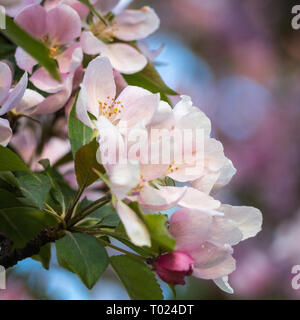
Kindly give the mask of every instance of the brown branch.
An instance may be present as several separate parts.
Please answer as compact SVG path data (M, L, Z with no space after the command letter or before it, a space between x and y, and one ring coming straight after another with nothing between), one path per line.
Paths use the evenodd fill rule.
M25 247L12 250L10 250L12 245L10 240L3 236L0 238L1 243L0 260L0 265L6 268L12 267L20 261L27 258L31 257L39 253L42 246L55 241L62 237L61 236L57 227L48 227L43 230L31 240L27 243Z

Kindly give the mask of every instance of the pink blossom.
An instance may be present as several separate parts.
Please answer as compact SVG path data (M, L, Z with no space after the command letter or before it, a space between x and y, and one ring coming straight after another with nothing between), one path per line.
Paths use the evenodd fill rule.
M26 90L28 79L27 73L24 74L18 84L11 90L12 82L12 73L9 67L6 63L0 62L0 116L4 115L16 107L16 112L20 112L22 113L26 112L39 103L44 99L41 95L33 91L28 89ZM9 122L7 119L0 118L0 145L5 146L8 144L12 136L12 131L10 127Z
M171 253L170 253L159 256L157 260L155 261L154 266L155 269L160 278L167 283L174 285L178 284L182 285L186 284L184 278L191 275L193 270L194 259L188 254L180 251L176 251Z
M139 10L125 10L121 13L117 15L105 25L102 21L97 19L89 28L90 30L83 32L81 36L81 43L83 51L87 54L92 55L100 54L109 58L111 63L114 68L122 73L129 74L135 73L143 69L147 63L147 58L131 45L122 42L112 43L115 38L124 41L130 41L139 40L145 38L158 29L159 25L159 19L153 9L148 7L144 7ZM107 6L101 1L97 1L100 7L104 5L107 11Z
M48 11L43 7L39 5L32 5L23 10L16 16L15 21L24 29L33 36L46 44L50 50L52 56L58 60L65 48L64 47L71 44L76 38L80 36L81 30L81 21L77 12L69 6L65 5L60 5ZM27 72L32 73L32 68L38 63L19 47L16 52L16 60L19 67ZM62 65L60 65L61 72L65 71Z
M262 219L261 213L258 209L251 207L234 207L227 205L223 205L214 210L196 209L191 209L183 208L175 212L172 216L169 222L169 231L176 241L176 260L173 254L168 254L158 258L154 265L157 269L157 271L164 281L173 284L183 284L183 276L191 274L196 277L204 279L212 279L219 287L228 292L233 292L228 283L228 275L235 270L235 261L232 256L233 251L232 246L237 244L241 241L254 236L261 230ZM166 271L187 272L181 274L181 277L173 279L172 274ZM187 257L190 257L189 263L183 263ZM192 271L187 267L190 263Z
M81 65L83 54L79 44L77 43L71 43L80 35L81 29L81 22L77 12L67 5L61 4L48 11L43 7L39 5L34 5L27 8L20 13L15 19L24 29L47 44L53 57L57 60L62 81L60 82L54 80L44 68L37 69L31 76L30 81L39 89L51 94L35 110L35 114L45 114L55 112L64 106L72 94L74 77L76 72ZM37 62L20 48L17 48L16 55L16 59L18 66L30 73Z

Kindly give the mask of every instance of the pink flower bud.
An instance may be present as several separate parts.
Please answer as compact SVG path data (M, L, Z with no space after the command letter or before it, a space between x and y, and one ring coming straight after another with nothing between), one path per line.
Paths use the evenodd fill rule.
M184 280L185 276L188 276L192 274L194 261L189 254L182 252L176 251L176 252L165 254L158 257L154 264L154 268L161 279L167 283L174 285L179 285L177 284L184 285L186 281Z

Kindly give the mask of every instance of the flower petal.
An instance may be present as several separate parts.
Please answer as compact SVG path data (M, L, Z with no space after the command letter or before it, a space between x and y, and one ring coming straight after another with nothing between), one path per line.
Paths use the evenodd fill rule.
M26 8L31 5L38 4L39 4L43 1L41 0L24 0L22 1L18 1L19 3L15 5L10 6L6 8L6 14L12 17L14 17L16 16L22 11ZM7 0L10 2L11 2L11 0Z
M220 201L214 199L210 196L196 189L189 187L183 198L179 201L178 205L185 208L196 209L206 209L211 210L216 209L221 206L220 205Z
M223 276L225 277L218 278L213 280L216 285L222 290L227 293L231 294L235 293L234 292L233 288L229 285L228 278L228 276Z
M201 246L201 247L194 251L190 251L191 256L192 256L195 261L194 266L196 268L204 268L204 269L213 267L218 265L227 259L229 255L231 255L233 252L232 248L228 245L218 246L210 242L204 242Z
M173 213L170 219L169 224L169 231L172 236L176 239L176 249L180 251L185 251L189 252L192 250L198 249L208 238L211 232L213 225L213 216L205 212L199 210L181 209Z
M19 68L31 74L34 66L38 63L37 61L21 48L19 46L16 50L15 56L16 62Z
M79 43L74 43L60 55L57 58L58 63L59 65L59 69L61 73L66 73L73 72L81 65L83 58L83 53Z
M39 38L40 38L47 33L46 17L47 15L46 11L41 5L37 4L38 5L33 5L26 8L17 15L15 19L16 23L20 25L20 26L34 37Z
M117 22L115 26L116 28L115 33L114 31L116 37L124 41L128 41L139 40L147 37L159 28L160 21L157 15L153 9L147 6L146 6L138 10L124 10L121 14L117 15L116 20Z
M134 101L129 105L124 105L124 108L120 115L120 119L123 123L125 121L127 125L127 128L131 128L137 125L137 124L141 124L145 126L150 123L151 120L158 107L160 98L159 94L153 94L149 94L139 98ZM134 90L127 90L129 91L133 91L133 98L134 96ZM127 87L124 91L128 88Z
M139 195L138 200L143 207L151 209L157 211L166 210L171 208L175 206L182 198L186 192L187 188L185 187L163 187L159 190L152 187L147 184L143 187L143 191Z
M234 221L242 233L242 241L248 238L253 237L261 230L262 222L262 215L261 211L254 207L240 206L223 205L217 210L224 213L225 217Z
M89 117L87 112L88 108L88 98L86 90L84 86L82 85L79 93L76 105L76 113L79 120L89 127L92 128L94 127Z
M9 67L6 63L0 62L0 105L2 104L7 97L9 93L10 88L12 83L12 73ZM1 111L1 107L0 109Z
M86 70L83 81L83 85L85 86L88 98L88 111L98 118L99 115L99 102L111 104L114 97L115 99L116 89L113 73L112 67L107 57L98 57L90 62Z
M123 43L113 43L115 44L110 44L106 46L106 50L102 53L109 58L111 63L114 68L122 73L127 74L132 74L141 71L147 64L147 59L141 53L131 46L127 44Z
M42 103L38 105L34 112L34 114L47 114L55 112L63 107L64 107L71 95L72 91L72 86L73 78L74 77L70 76L65 80L64 85L64 87L59 91L47 97Z
M47 70L43 68L39 68L34 72L30 78L30 80L34 85L36 87L39 89L48 93L55 93L61 90L64 86L64 81L60 82L56 80L49 74Z
M101 12L102 13L107 13L113 9L120 1L121 0L90 0L91 4L93 4L95 8Z
M213 226L213 230L209 238L210 241L219 244L225 244L236 245L242 240L243 236L242 232L240 230L234 221L229 219L228 217L220 216L214 216Z
M24 73L24 74L17 85L11 90L8 97L0 109L0 115L2 115L6 113L12 109L16 107L21 100L25 92L27 85L28 81L28 77L27 73Z
M121 201L117 201L116 205L116 209L123 224L125 228L127 234L130 239L133 243L134 244L138 246L146 246L150 247L151 246L151 242L150 235L145 225L142 221L132 209L128 207L125 203Z
M6 147L9 142L11 139L12 135L12 131L9 124L9 121L5 119L0 118L0 145Z
M96 55L101 53L105 51L106 49L106 44L93 35L93 33L89 31L83 31L80 38L80 42L83 52L90 55Z
M232 256L228 256L223 262L217 265L210 268L200 268L194 267L193 276L204 279L215 279L226 276L233 272L235 270L236 266L235 260Z
M36 106L44 101L45 99L42 95L35 91L30 89L26 89L24 94L21 100L16 107L16 109L17 111L22 113L26 112L26 114L31 113L30 110L32 107Z
M65 44L69 43L81 35L81 22L80 18L78 14L74 9L67 5L59 5L59 6L49 11L46 18L47 23L47 27L48 33L53 43Z

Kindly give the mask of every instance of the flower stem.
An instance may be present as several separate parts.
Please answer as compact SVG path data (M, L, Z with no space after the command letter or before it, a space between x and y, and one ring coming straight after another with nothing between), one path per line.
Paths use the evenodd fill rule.
M84 218L98 209L102 207L106 204L111 200L111 198L110 194L106 194L105 196L98 200L94 202L86 208L79 213L68 222L68 227L72 227L73 226Z
M144 261L147 259L143 257L135 254L124 249L118 247L106 241L99 238L96 238L99 242L105 246L107 246L118 251L127 255L129 255L135 258L137 258L143 261Z

